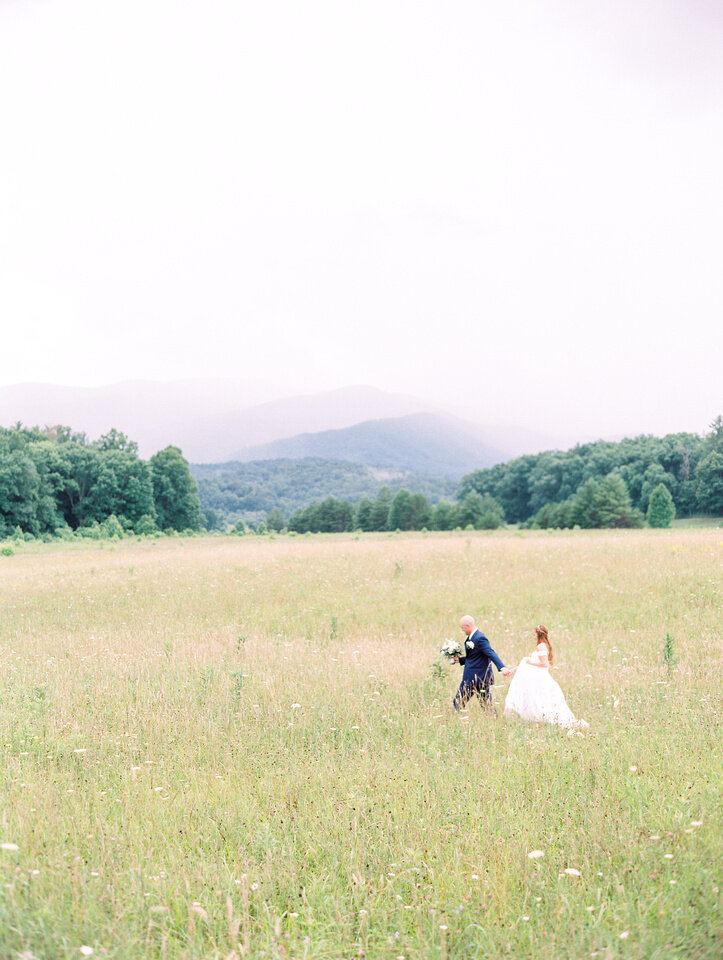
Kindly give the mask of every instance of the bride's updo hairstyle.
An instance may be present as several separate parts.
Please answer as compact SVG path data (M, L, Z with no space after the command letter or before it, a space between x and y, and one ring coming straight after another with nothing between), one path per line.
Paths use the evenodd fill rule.
M553 653L548 634L548 630L546 626L540 625L535 628L535 632L538 643L543 643L547 646L549 662L551 666L553 662Z

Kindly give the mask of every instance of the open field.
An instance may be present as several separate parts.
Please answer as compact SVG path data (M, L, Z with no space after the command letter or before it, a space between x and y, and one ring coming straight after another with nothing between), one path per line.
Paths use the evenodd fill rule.
M82 945L107 958L443 958L711 958L720 952L720 825L721 529L663 531L482 533L153 540L112 544L20 545L15 556L0 557L0 746L3 772L0 829L0 958L79 958ZM583 735L491 718L473 706L460 719L450 708L460 668L435 666L441 642L467 611L475 616L506 663L515 663L532 648L531 630L540 621L550 628L559 681L573 710L592 724ZM666 633L674 638L671 663L663 660ZM494 698L501 708L507 683L500 681Z

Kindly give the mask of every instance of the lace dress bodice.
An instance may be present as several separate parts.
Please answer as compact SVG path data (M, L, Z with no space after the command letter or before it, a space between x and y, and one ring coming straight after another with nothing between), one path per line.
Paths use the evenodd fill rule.
M549 668L549 664L547 661L548 652L546 644L538 644L530 656L530 660L535 664L544 665L545 668Z

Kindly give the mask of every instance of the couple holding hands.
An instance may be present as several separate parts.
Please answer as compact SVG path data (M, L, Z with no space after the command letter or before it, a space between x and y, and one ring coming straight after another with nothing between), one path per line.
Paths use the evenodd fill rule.
M471 698L476 695L486 707L492 707L493 663L504 676L513 676L506 698L504 711L506 716L517 715L525 720L552 723L571 728L590 725L583 720L578 720L567 705L562 690L549 673L553 660L553 654L547 628L542 625L535 628L535 650L514 668L506 667L491 646L489 640L476 626L473 618L467 614L460 619L460 627L467 639L464 646L464 655L454 656L451 660L464 665L462 680L453 701L456 711L464 709Z

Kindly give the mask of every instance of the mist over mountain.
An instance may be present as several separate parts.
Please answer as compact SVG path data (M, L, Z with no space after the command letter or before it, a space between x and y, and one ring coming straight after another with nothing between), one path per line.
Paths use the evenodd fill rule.
M299 433L343 427L373 418L395 417L425 409L424 403L416 398L393 394L372 387L354 386L302 396L278 397L263 394L264 386L243 381L194 379L167 383L150 381L126 381L106 386L82 388L47 384L27 383L0 387L0 425L9 426L19 421L28 426L66 425L94 439L114 428L123 432L138 443L141 456L147 457L169 444L179 445L187 459L197 462L218 462L232 460L238 448L269 442Z
M313 458L350 462L457 479L470 470L491 466L506 459L506 454L486 443L484 428L447 414L422 412L395 418L370 420L342 429L306 433L238 451L235 459L243 461Z
M101 387L75 387L38 383L24 383L0 387L0 426L21 424L41 427L62 424L95 439L115 427L137 443L144 459L170 444L179 446L188 461L202 463L268 458L272 456L332 456L322 451L343 446L342 460L365 462L356 448L373 451L373 463L396 464L394 448L400 442L399 425L365 427L345 438L297 439L302 435L324 433L374 421L395 420L414 414L445 416L444 412L417 398L360 385L303 395L277 396L278 387L243 379L197 379L171 382L125 381ZM451 474L459 475L458 442L462 419L451 417L447 423L440 419L435 426L408 421L404 462L424 463L424 443L431 442L434 449L426 459L431 462L449 462ZM549 447L550 439L516 428L467 424L470 451L479 449L479 464ZM268 444L283 440L286 445L282 454L265 448ZM450 430L452 449L446 449L443 437ZM253 449L263 449L259 457Z

